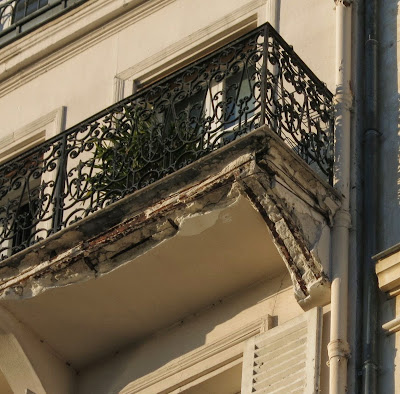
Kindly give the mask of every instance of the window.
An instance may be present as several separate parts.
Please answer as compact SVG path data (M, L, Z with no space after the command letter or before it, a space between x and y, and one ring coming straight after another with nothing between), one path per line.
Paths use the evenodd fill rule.
M0 0L0 32L6 29L19 21L23 20L27 16L32 14L43 7L48 5L48 0Z
M242 394L273 393L300 393L311 394L320 392L319 388L322 328L322 308L316 307L285 323L261 334L255 336L247 342L243 355Z
M15 4L14 9L12 23L16 23L16 22L33 13L39 9L47 5L48 4L48 0L17 0Z

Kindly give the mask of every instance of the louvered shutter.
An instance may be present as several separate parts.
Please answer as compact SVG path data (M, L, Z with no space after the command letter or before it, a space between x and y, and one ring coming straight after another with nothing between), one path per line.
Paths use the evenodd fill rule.
M315 308L294 319L250 339L246 344L243 357L242 394L254 393L258 394L265 393L271 394L278 393L284 394L295 393L307 394L318 393L319 388L320 356L322 325L322 313L320 308Z

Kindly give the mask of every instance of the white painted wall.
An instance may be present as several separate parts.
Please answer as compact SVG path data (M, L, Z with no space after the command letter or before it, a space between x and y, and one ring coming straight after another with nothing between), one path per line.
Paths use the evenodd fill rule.
M333 1L329 1L311 0L303 1L281 0L280 25L280 34L293 48L306 64L316 75L320 79L327 84L328 88L334 93L335 87L335 10Z

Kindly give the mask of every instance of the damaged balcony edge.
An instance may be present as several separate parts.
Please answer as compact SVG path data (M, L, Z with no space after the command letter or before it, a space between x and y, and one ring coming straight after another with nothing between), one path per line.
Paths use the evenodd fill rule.
M207 196L218 200L214 205L219 207L231 204L242 192L239 180L265 174L264 170L256 164L259 157L268 158L269 151L280 152L280 157L269 158L279 167L278 160L298 165L296 178L300 172L307 181L310 189L315 191L315 208L326 212L328 216L332 215L340 203L340 198L331 186L322 180L268 128L264 126L215 152L123 199L66 228L58 233L3 261L0 266L0 298L13 298L22 296L24 284L49 272L63 278L64 285L90 279L109 272L124 263L124 254L135 249L137 254L143 253L153 245L176 234L179 230L179 225L174 219L179 214L188 210L188 204L194 201L205 201ZM91 255L115 242L124 243L107 258L119 260L119 264L91 259ZM321 205L317 194L324 192L336 207ZM308 283L299 299L303 300L310 296L310 290L312 286ZM78 262L85 275L78 275L71 267ZM314 275L314 281L326 281L323 274L320 279ZM210 209L206 201L202 208ZM129 239L128 243L121 241L124 237ZM54 287L54 283L49 282L48 287Z

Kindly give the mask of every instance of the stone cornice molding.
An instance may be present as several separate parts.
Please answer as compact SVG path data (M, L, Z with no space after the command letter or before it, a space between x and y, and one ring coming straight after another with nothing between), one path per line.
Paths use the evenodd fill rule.
M390 297L397 297L400 293L400 242L390 248L374 256L373 259L376 263L376 272L378 279L379 288ZM400 331L400 316L395 316L395 318L383 324L382 329L386 335L390 335Z
M376 272L378 277L378 281L380 289L385 292L390 296L395 296L400 294L400 243L396 245L385 251L384 251L373 257L373 259L376 263Z
M64 124L65 107L60 107L41 117L23 127L4 137L0 138L0 164L7 161L30 148L58 134L62 131Z

